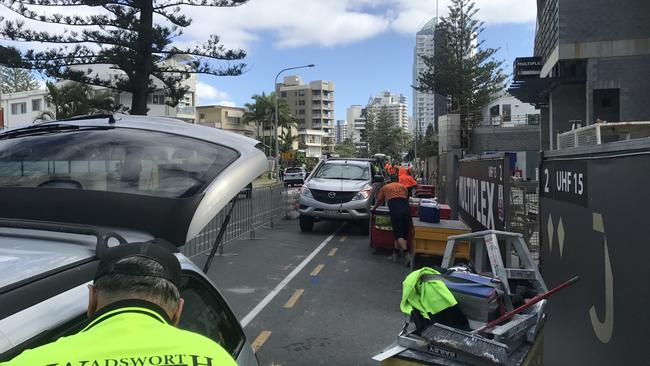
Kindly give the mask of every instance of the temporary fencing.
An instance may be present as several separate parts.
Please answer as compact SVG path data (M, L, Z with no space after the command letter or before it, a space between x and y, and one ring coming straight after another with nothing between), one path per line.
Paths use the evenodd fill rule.
M232 214L219 248L219 254L223 254L224 245L236 240L249 233L251 239L255 238L255 231L266 224L272 228L274 224L274 219L283 215L285 203L283 197L284 188L280 184L268 187L249 188L242 191L237 198ZM231 203L222 209L198 235L181 248L184 255L191 257L209 251L215 243L222 225L230 209Z

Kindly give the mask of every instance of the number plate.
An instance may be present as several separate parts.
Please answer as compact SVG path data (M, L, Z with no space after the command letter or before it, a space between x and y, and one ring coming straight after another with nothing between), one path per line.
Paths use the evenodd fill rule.
M324 213L327 215L335 215L339 213L339 211L335 210L324 210Z

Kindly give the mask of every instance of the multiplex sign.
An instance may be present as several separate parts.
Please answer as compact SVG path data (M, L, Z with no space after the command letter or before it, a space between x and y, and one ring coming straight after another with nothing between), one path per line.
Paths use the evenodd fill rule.
M501 156L482 159L468 159L460 161L459 166L458 191L458 201L459 213L463 221L467 223L474 231L487 229L496 230L506 230L506 189L507 173L506 160Z
M514 64L514 75L516 80L527 78L532 78L539 77L543 65L541 57L521 57L515 59Z
M551 365L630 365L647 363L647 331L650 327L650 318L647 314L650 304L650 286L642 268L647 268L647 261L650 256L650 248L647 232L650 216L647 209L650 205L647 183L650 179L650 142L645 151L640 151L637 145L631 154L626 150L580 156L560 155L543 158L540 168L540 229L541 271L549 287L578 274L580 282L572 288L559 293L549 300L547 310L549 316L545 328L545 363Z

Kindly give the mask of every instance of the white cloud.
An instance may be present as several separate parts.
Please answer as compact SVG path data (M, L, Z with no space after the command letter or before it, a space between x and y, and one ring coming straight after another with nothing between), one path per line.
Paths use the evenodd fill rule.
M348 44L372 38L384 32L391 31L407 34L413 34L429 19L436 15L436 0L251 0L244 5L232 8L185 7L180 11L193 19L193 24L187 28L180 42L188 44L205 41L210 33L219 35L226 46L248 48L259 41L262 33L272 35L275 46L280 48L297 47L312 45L327 47ZM488 25L506 23L528 23L534 21L536 12L536 0L476 0L476 6L480 9L477 16ZM71 11L84 15L98 12L97 8L83 7L60 8L46 7L32 7L36 10L51 13L67 13ZM28 22L30 26L36 23L36 29L60 31L60 27L34 22ZM440 0L439 8L441 17L445 15L451 0ZM0 12L2 16L13 16L9 10L3 8Z
M236 107L236 103L231 101L221 101L215 104L229 107Z
M221 91L209 84L198 81L196 92L198 101L198 105L223 105L234 106L234 102L230 102L230 97L228 93Z

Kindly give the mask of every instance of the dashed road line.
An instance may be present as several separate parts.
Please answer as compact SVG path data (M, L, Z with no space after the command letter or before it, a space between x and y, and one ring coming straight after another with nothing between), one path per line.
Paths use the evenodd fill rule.
M332 257L333 256L335 255L338 249L339 248L334 247L336 248L332 248L328 254L328 256Z
M347 239L347 235L342 235L340 239L339 238L339 242L342 242L346 240Z
M324 266L324 264L318 264L310 274L310 276L315 277L313 276L318 276L318 275L323 268Z
M252 346L254 352L257 352L268 339L272 333L272 332L267 330L263 330L253 342L251 346Z
M334 233L329 236L313 251L291 272L259 303L241 320L242 327L246 327L277 295L311 260L335 237L343 226L342 224Z
M293 308L295 304L304 291L304 289L296 289L293 294L285 304L283 307L286 308Z

